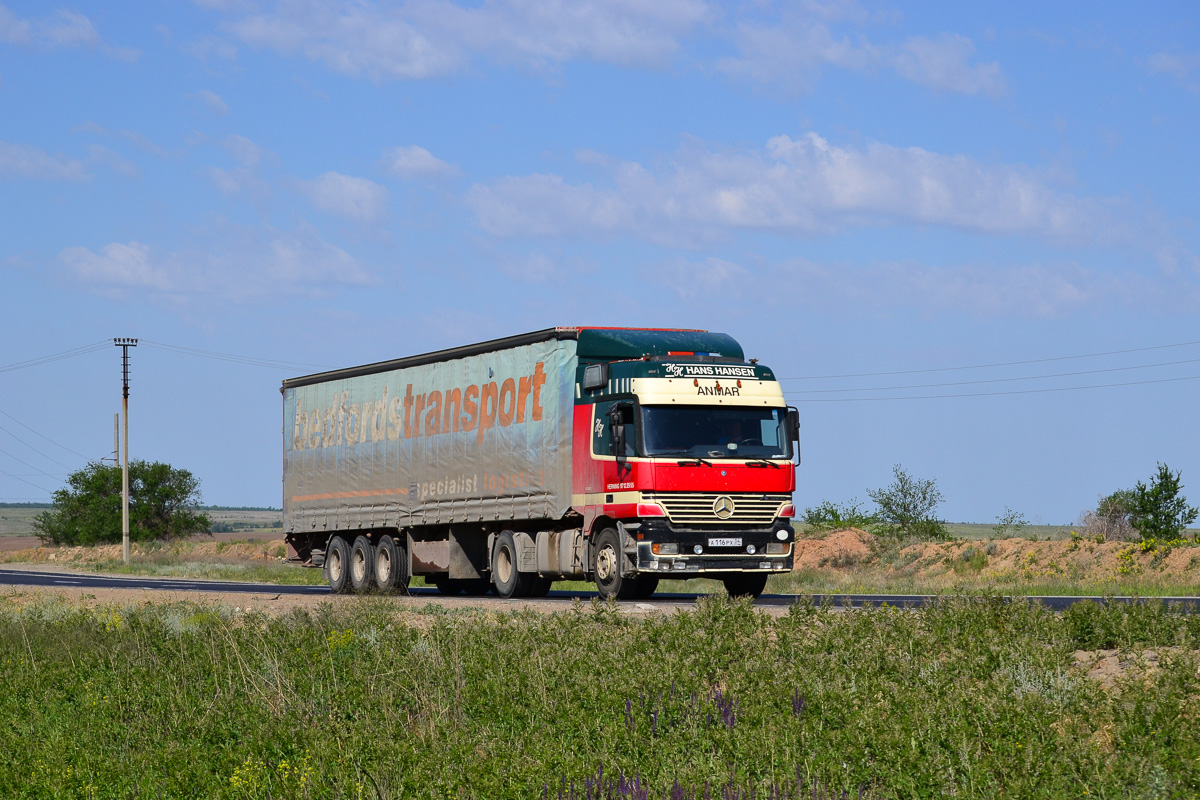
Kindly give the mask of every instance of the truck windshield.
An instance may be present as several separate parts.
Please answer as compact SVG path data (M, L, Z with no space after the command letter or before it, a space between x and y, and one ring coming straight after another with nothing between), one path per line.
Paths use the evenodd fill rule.
M665 406L642 406L642 438L646 456L668 456L746 459L789 459L791 455L786 423L787 409L728 406L713 407Z

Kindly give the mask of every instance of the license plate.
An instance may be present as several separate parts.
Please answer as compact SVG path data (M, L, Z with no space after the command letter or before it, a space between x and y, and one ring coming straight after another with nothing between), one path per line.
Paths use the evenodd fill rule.
M714 537L708 539L708 547L740 547L742 544L742 538L738 537Z

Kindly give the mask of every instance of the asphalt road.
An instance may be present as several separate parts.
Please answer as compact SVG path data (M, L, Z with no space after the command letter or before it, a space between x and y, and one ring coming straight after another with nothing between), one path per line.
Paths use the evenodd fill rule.
M304 586L204 580L111 576L67 572L0 569L0 585L44 587L82 587L87 588L268 594L281 595L326 595L330 594L328 586ZM807 598L818 604L827 603L836 608L858 608L884 605L919 608L937 600L935 595L899 595L856 594L852 595L764 595L755 602L760 606L787 606ZM1058 612L1081 601L1120 602L1166 602L1184 606L1192 613L1200 613L1200 597L1145 598L1077 596L1030 596L1016 599L1039 602ZM698 595L659 592L649 599L636 602L657 605L693 605ZM569 602L575 599L589 600L597 596L595 592L577 591L552 591L544 602ZM412 590L413 595L434 597L441 596L433 588L417 588Z

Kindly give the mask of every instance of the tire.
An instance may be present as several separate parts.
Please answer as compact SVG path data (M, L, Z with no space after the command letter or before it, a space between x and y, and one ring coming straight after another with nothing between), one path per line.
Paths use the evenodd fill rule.
M727 592L731 598L744 597L757 598L763 593L768 577L768 573L743 573L723 578L723 582Z
M375 585L383 592L407 594L410 577L406 550L391 536L384 535L375 549L374 576Z
M345 538L335 535L330 538L326 548L324 571L332 593L337 594L345 594L351 592L351 585L349 579L350 548Z
M617 531L611 528L604 528L594 539L592 549L592 566L594 578L600 598L606 600L611 599L628 600L634 597L636 589L636 579L621 576L621 569L624 556Z
M349 580L353 592L360 594L368 592L372 588L374 581L375 548L366 536L360 535L355 539L350 551L350 556L348 564Z
M547 596L552 587L553 579L542 577L537 577L532 580L528 595L529 597L542 598Z
M503 531L495 539L492 556L492 582L498 595L504 599L528 596L531 582L535 576L519 572L519 559L514 537L511 531Z
M638 577L635 594L635 598L644 600L650 598L656 590L659 584L659 578L656 576L643 576Z

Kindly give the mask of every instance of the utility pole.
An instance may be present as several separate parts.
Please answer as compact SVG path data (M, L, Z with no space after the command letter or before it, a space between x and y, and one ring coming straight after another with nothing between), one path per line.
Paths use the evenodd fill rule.
M130 559L130 537L129 510L130 498L128 460L128 433L129 429L128 410L129 386L129 347L136 347L138 342L137 338L114 338L114 345L122 349L122 368L123 390L122 410L123 426L123 440L120 454L122 462L122 525L123 561L128 566Z

